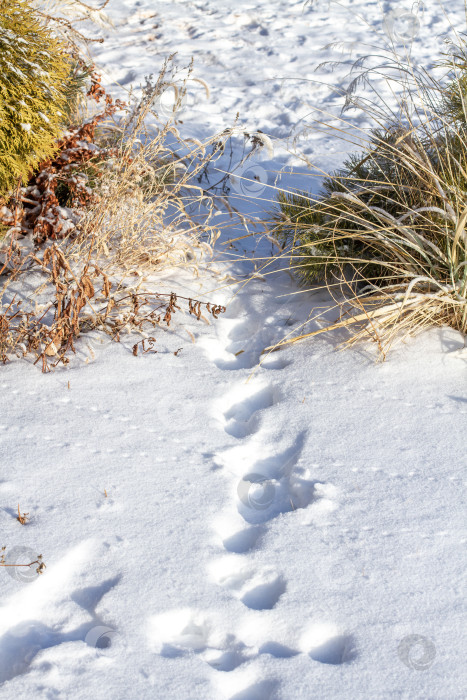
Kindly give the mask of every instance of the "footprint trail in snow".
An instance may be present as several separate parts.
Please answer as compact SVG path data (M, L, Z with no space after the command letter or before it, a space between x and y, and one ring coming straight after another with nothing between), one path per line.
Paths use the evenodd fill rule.
M291 303L287 304L287 319L279 302L276 306L277 311L263 320L261 311L254 304L265 296L249 292L245 299L249 308L242 306L243 295L239 293L215 328L216 336L202 338L199 343L226 387L221 396L213 400L211 413L214 429L224 433L227 443L212 456L216 478L224 478L227 488L227 500L224 507L214 518L211 524L218 550L207 566L206 574L211 585L218 587L242 622L235 626L226 621L222 611L187 608L173 610L151 617L148 632L149 648L166 659L188 658L193 654L218 673L213 678L213 696L229 700L272 700L280 692L281 682L270 673L265 674L256 665L267 658L283 661L302 655L316 663L335 666L351 660L354 646L352 637L332 625L308 630L300 644L288 646L277 639L271 617L287 597L288 579L279 562L262 563L263 542L271 526L279 517L295 517L296 512L312 507L316 516L330 514L336 507L336 490L333 485L317 480L303 462L302 454L307 438L307 430L294 430L276 409L282 401L285 388L281 383L281 371L290 363L284 356L270 355L262 361L261 350L277 341L287 325ZM246 632L250 627L259 630L259 638L253 638ZM264 292L273 295L273 290L265 285Z
M279 371L289 364L284 358L271 356L259 366L263 348L277 340L277 329L284 319L270 317L265 325L260 323L260 313L250 309L246 313L237 297L230 314L217 325L218 338L203 339L204 350L217 369L228 375L228 388L221 397L213 402L212 416L219 429L225 432L230 445L213 455L216 472L224 475L229 484L230 498L212 524L220 554L209 563L207 573L212 584L220 587L231 600L239 601L243 625L263 626L258 617L270 614L287 594L287 575L279 565L263 565L256 560L270 524L279 516L284 517L312 505L319 511L330 513L335 507L336 487L314 479L311 471L302 464L302 452L308 435L305 430L283 439L290 431L289 425L275 426L275 432L271 432L272 422L267 419L281 401L282 390ZM229 673L229 680L215 682L218 693L229 700L274 698L281 684L277 679L255 676L248 686L233 694L231 672L244 668L254 668L253 663L265 655L278 659L290 659L304 653L312 660L322 664L338 665L353 659L354 639L331 625L309 630L299 649L278 642L266 631L269 623L264 626L264 639L256 645L241 639L241 631L229 629L212 613L184 609L153 617L151 638L154 650L164 656L173 658L193 652L216 671Z

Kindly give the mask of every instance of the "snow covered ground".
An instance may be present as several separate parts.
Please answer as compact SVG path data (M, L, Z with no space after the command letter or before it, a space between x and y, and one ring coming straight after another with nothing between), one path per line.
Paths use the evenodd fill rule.
M227 289L215 272L194 280L179 272L163 275L157 285L228 304L227 313L210 326L180 315L172 333L159 332L156 354L133 358L130 344L110 344L95 336L82 344L77 363L48 375L25 363L13 363L0 369L0 522L8 563L32 561L41 553L47 569L41 577L26 569L0 569L0 697L197 700L306 700L326 698L460 699L465 697L463 580L465 435L467 416L465 339L452 330L434 330L396 349L385 363L377 363L371 346L336 353L339 336L324 335L270 355L259 365L261 350L285 336L324 299L311 293L301 294L287 272L263 277ZM210 99L196 82L180 117L182 133L203 138L231 125L238 111L244 128L263 131L273 138L274 152L259 162L270 185L279 171L288 185L306 177L286 172L301 162L290 152L291 141L315 107L338 114L343 98L323 83L345 81L343 67L332 75L312 72L315 65L336 52L320 48L333 40L350 42L363 54L363 41L382 44L391 32L415 31L414 56L426 64L436 56L449 24L436 0L426 1L414 25L401 11L405 3L252 0L220 1L114 0L109 9L117 28L94 53L109 78L127 87L158 71L165 56L177 50L182 66L194 56L195 76L209 83ZM327 170L342 157L342 146L313 130L298 149ZM232 180L232 197L250 211L256 190ZM455 0L448 9L463 28L463 1ZM245 238L236 251L252 256L256 241ZM15 519L17 503L31 518L24 528ZM230 267L237 277L250 274L251 262Z

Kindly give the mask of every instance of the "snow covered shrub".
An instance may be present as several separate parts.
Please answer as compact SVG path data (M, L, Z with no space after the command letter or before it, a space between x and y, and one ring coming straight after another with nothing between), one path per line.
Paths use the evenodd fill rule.
M70 56L64 43L52 35L39 19L28 0L0 0L0 197L4 197L22 180L27 180L34 166L54 153L56 147L54 142L61 132L69 98L69 78L71 70Z
M336 300L347 313L353 308L353 314L335 325L354 328L349 342L370 336L376 341L383 355L395 338L434 325L447 324L465 333L467 329L467 235L465 227L467 219L467 56L462 45L449 66L449 72L444 81L439 82L431 75L401 66L412 81L405 81L405 102L401 103L398 117L387 117L388 126L373 129L363 152L350 156L341 169L327 177L318 196L303 192L282 192L279 196L280 210L276 217L275 236L291 254L291 264L304 283L327 282L330 290L337 289L343 294ZM366 108L375 123L381 124L380 112Z

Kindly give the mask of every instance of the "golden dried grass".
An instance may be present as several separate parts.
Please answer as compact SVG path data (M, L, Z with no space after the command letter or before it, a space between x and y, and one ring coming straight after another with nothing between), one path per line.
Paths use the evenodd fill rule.
M465 43L459 37L459 45L445 61L447 75L440 79L411 65L409 57L393 56L391 65L393 93L401 95L397 108L390 113L368 101L358 104L375 125L370 137L343 116L339 127L331 126L337 140L349 143L348 127L353 126L359 148L364 141L363 152L350 158L341 170L327 175L322 193L315 195L299 192L283 192L279 198L281 210L271 232L287 248L283 254L290 262L290 267L303 281L315 284L321 280L341 313L338 321L312 332L285 339L267 351L336 329L348 329L349 337L343 346L350 346L365 339L374 340L383 358L395 342L434 326L446 325L467 333L467 206L467 113L465 96L467 65ZM458 112L453 115L453 102Z

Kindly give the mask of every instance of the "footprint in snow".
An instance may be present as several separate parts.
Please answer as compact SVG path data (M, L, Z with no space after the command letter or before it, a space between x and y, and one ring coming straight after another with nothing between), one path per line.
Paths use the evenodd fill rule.
M260 524L268 521L280 514L307 507L317 496L317 482L309 478L309 472L300 467L296 468L301 455L306 433L302 432L298 436L290 447L278 453L274 452L255 461L251 459L256 451L264 450L261 445L250 445L229 450L217 456L217 461L233 473L243 473L235 486L238 512L248 524ZM249 462L250 466L245 469L245 462Z
M198 611L187 608L183 608L152 616L149 620L148 629L148 638L150 648L161 655L170 658L181 656L190 651L199 652L205 650L208 646L212 628L212 624L209 617Z
M264 358L261 362L261 368L269 370L281 370L290 365L291 361L284 358L285 357L276 356L276 354L271 352L263 356Z
M105 595L118 585L121 577L117 576L94 586L76 590L70 594L65 591L66 575L71 573L74 567L85 564L82 560L86 554L91 555L91 546L86 541L76 547L58 563L50 567L43 579L39 579L15 595L3 608L0 626L0 685L5 682L27 672L38 654L54 647L73 642L78 642L108 655L118 633L113 626L108 625L95 611ZM61 625L55 623L53 627L48 626L46 619L41 620L46 609L45 602L56 601L58 608L62 600L70 599L87 614L88 619L71 629L69 619L64 619Z
M353 636L344 632L334 625L325 623L313 624L302 636L301 645L302 650L309 655L312 660L325 664L334 665L340 665L354 660L357 656L355 641Z
M279 680L265 680L254 684L230 697L230 700L272 700L278 697L277 693L280 686Z
M222 398L222 403L219 407L223 415L225 423L224 428L227 433L232 436L241 439L253 434L259 429L259 412L272 406L277 402L277 390L271 385L266 385L262 386L254 385L242 384L228 396Z
M256 525L246 528L244 520L238 513L230 512L217 517L213 524L213 529L216 534L216 540L221 543L227 552L237 554L244 554L256 548L260 544L262 536L266 533L267 529L264 525Z
M253 655L252 650L247 647L243 642L236 640L235 635L228 634L225 643L226 648L220 649L211 648L204 652L202 656L203 660L211 666L214 670L225 672L230 672L234 670L244 663L250 660Z
M274 334L271 328L264 326L262 322L249 319L238 321L225 317L222 321L224 327L232 326L231 330L227 333L225 346L219 339L204 339L202 343L209 357L216 367L222 370L232 371L246 369L252 369L257 366L262 358L262 351L274 342ZM269 359L270 360L261 365L267 369L281 369L289 364L289 362Z
M227 552L241 554L250 551L255 547L258 541L265 531L265 528L258 526L254 526L236 532L228 536L223 539L223 545Z
M274 679L261 680L231 694L235 686L229 674L245 664L250 664L261 656L265 655L282 660L290 659L301 654L308 657L311 663L315 662L330 665L339 665L350 662L357 657L354 638L332 624L315 624L304 633L297 650L271 638L261 643L253 642L246 643L231 632L223 629L217 616L192 609L186 608L171 611L150 617L148 627L148 641L150 649L164 657L174 659L186 657L195 654L212 669L217 672L215 684L222 694L230 700L272 700L276 695L280 683ZM234 676L240 683L243 676Z
M270 568L258 569L246 564L233 554L211 564L210 573L217 584L228 590L247 607L254 610L268 610L275 607L286 588L286 584L282 576L274 569Z

